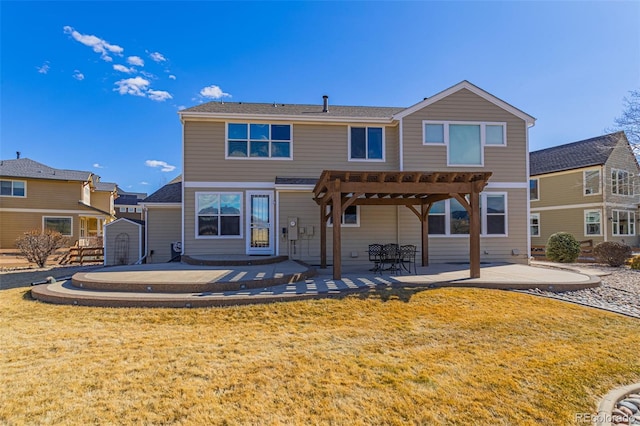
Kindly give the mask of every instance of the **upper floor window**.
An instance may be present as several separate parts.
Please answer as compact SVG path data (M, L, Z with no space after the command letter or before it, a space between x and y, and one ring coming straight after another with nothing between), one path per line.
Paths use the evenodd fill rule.
M451 122L423 121L423 145L443 145L447 147L447 166L482 166L484 162L484 146L506 146L506 123L464 122Z
M537 201L540 199L539 196L539 179L535 178L536 179L531 179L530 178L529 183L530 201Z
M384 160L384 146L383 127L350 127L349 144L349 160L375 160L379 161Z
M48 230L58 232L64 236L72 236L72 217L43 217L43 230Z
M196 237L205 238L214 238L219 237L223 238L238 237L242 236L241 231L242 193L212 192L196 192Z
M601 193L600 186L600 170L588 170L583 172L584 190L584 195L592 195Z
M127 212L127 207L119 207L119 212L124 213L122 212Z
M291 125L287 124L266 124L244 123L227 123L227 158L255 158L262 159L266 158L279 159L292 159L292 132Z
M458 200L453 198L434 203L429 212L429 235L468 235L470 228L470 219L467 211ZM505 193L481 193L480 199L481 234L485 236L494 235L502 236L507 235L507 208L506 210L507 196Z
M611 177L612 193L620 195L633 195L633 190L631 174L627 171L612 169L611 173Z
M532 237L539 237L540 235L540 213L531 213L530 216L530 232Z
M0 180L0 196L19 197L26 197L26 182L24 181L4 180Z
M345 212L341 215L341 226L352 227L360 227L360 211L359 206L355 205L351 205L346 208ZM328 226L333 226L333 219L330 215L328 222ZM327 212L329 212L329 208L327 206Z
M635 235L635 213L630 211L612 210L612 217L613 235L617 236L630 235Z

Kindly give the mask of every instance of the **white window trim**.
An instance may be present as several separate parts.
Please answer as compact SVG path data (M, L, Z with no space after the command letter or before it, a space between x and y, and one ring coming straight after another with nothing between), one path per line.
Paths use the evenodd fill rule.
M531 237L540 237L541 235L541 230L540 213L530 213L529 225L529 229L531 229L532 225L531 220L532 218L536 218L537 219L537 223L538 233L536 234L531 233Z
M359 205L356 205L356 223L354 224L345 224L344 221L344 213L341 214L341 227L351 227L353 228L360 227L360 224L361 210ZM333 223L329 221L331 220L331 218L331 217L327 219L327 226L332 228L333 227ZM326 208L326 212L327 214L331 212L330 207L331 206L327 206Z
M602 174L600 170L598 169L593 169L589 170L584 170L583 173L583 196L600 195L602 192ZM598 179L597 192L595 192L588 194L586 193L587 185L586 178L586 174L589 172L597 172L598 174Z
M243 121L227 121L225 124L225 159L230 160L253 160L280 161L278 160L287 161L293 160L294 138L294 128L293 123L285 122L282 123L278 122ZM269 140L269 157L251 157L249 152L250 146L250 134L248 134L247 144L247 157L241 157L229 156L228 145L229 147L228 128L229 124L247 124L248 128L248 132L250 132L250 125L252 124L281 125L290 125L290 157L271 157L271 144L273 140ZM285 141L274 141L277 142L287 142Z
M348 156L347 158L348 162L386 162L386 140L385 136L386 132L386 126L353 126L349 125L348 128L347 140L348 144ZM351 128L365 128L365 134L367 147L367 156L368 154L368 128L382 128L382 159L371 159L367 158L361 159L353 159L351 152Z
M530 201L538 201L541 199L540 188L540 179L538 178L530 178L530 181L534 180L538 183L536 184L537 188L537 198L530 198ZM531 190L530 183L529 181L529 187L527 188L530 195Z
M0 179L0 181L8 181L12 183L12 191L11 189L12 194L10 195L0 195L0 197L15 198L27 198L27 181L22 180L8 179ZM19 196L13 195L14 190L13 186L14 182L22 182L24 185L24 196Z
M506 238L509 236L508 197L508 192L483 192L480 194L481 200L481 204L485 206L487 205L486 200L486 195L500 195L504 196L505 208L504 218L505 218L505 234L486 234L487 225L486 216L487 218L486 207L483 211L481 218L481 231L480 236L484 238ZM445 210L444 214L445 218L445 234L429 234L429 238L433 237L436 238L469 238L469 234L451 234L451 216L450 203L451 199L445 200ZM441 212L435 215L443 215Z
M620 187L618 179L618 172L625 172L628 176L628 184L629 194L622 194L617 192L613 192L613 180L611 183L611 194L619 196L628 197L633 197L635 192L634 184L633 179L633 173L623 169L618 169L612 168L611 173L616 172L617 189L619 192L619 187Z
M586 237L597 236L602 236L603 234L603 219L602 210L600 209L591 209L587 210L584 210L583 220L584 228L584 236ZM588 224L586 219L587 219L587 214L595 212L596 212L600 214L600 232L597 234L588 234L587 230L587 226Z
M243 231L243 221L244 217L243 212L243 192L230 192L208 191L202 191L200 192L195 192L195 197L194 201L195 209L195 218L194 231L195 239L217 239L240 239L244 238ZM210 235L202 236L198 234L198 198L199 194L207 194L230 195L240 195L240 218L239 235L215 235L217 236Z
M68 237L73 237L74 226L73 223L73 217L71 216L43 216L42 219L42 231L44 232L46 229L45 225L46 219L69 219L71 224L70 229L71 234L65 235L67 234L62 234L63 236Z
M612 233L613 236L636 236L636 225L635 212L627 210L621 210L615 209L611 211ZM619 222L619 213L624 213L628 214L630 219L631 219L630 223L633 223L633 233L624 234L618 233L618 228L614 225ZM618 220L616 223L615 217L616 212L618 215Z

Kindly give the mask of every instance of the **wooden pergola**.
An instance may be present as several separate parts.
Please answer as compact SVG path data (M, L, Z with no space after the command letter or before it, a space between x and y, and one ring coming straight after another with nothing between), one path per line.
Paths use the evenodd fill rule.
M476 171L460 172L381 171L340 171L324 170L314 188L314 199L320 207L321 251L321 268L327 268L327 221L332 216L333 228L333 279L341 279L341 217L348 206L355 205L404 205L412 211L421 222L422 266L428 266L429 261L428 248L428 215L433 203L454 197L468 212L470 223L469 237L470 241L470 278L480 278L480 219L479 196L493 173ZM331 207L327 214L327 206Z

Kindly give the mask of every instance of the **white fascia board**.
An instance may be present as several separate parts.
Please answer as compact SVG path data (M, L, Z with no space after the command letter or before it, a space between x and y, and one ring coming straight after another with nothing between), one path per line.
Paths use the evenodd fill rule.
M288 184L280 184L275 186L275 190L282 192L312 192L315 187L315 185L308 185Z
M182 205L182 203L140 203L139 205L146 209L151 208L180 208Z
M410 107L394 115L393 118L398 120L419 110L443 99L463 89L466 89L503 109L525 121L529 127L534 125L536 119L502 100L465 80L445 90Z
M253 120L276 121L307 122L352 123L366 123L389 124L393 124L395 121L393 117L386 118L372 117L337 117L333 116L329 117L291 115L255 114L231 114L225 113L179 112L182 123L186 120L193 119L200 120L204 119L227 120Z
M530 183L526 182L493 182L489 181L485 188L488 189L528 189Z
M111 222L104 225L105 228L111 225L119 222L124 221L134 224L134 225L142 227L143 225L139 223L132 221L126 218L119 218L114 221Z

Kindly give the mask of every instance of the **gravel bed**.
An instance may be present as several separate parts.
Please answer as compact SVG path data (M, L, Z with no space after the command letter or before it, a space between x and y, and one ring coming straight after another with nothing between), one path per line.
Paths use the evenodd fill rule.
M40 268L4 268L0 273L0 290L22 287L29 287L32 283L45 281L49 276L58 279L71 276L77 272L93 270L102 267L102 264L95 265L77 266L59 266Z
M640 271L631 269L627 266L611 267L598 264L574 264L569 267L576 269L587 269L591 271L598 271L601 276L601 286L596 288L563 292L556 292L544 291L537 289L520 291L526 293L548 297L606 310L637 318L640 318Z

